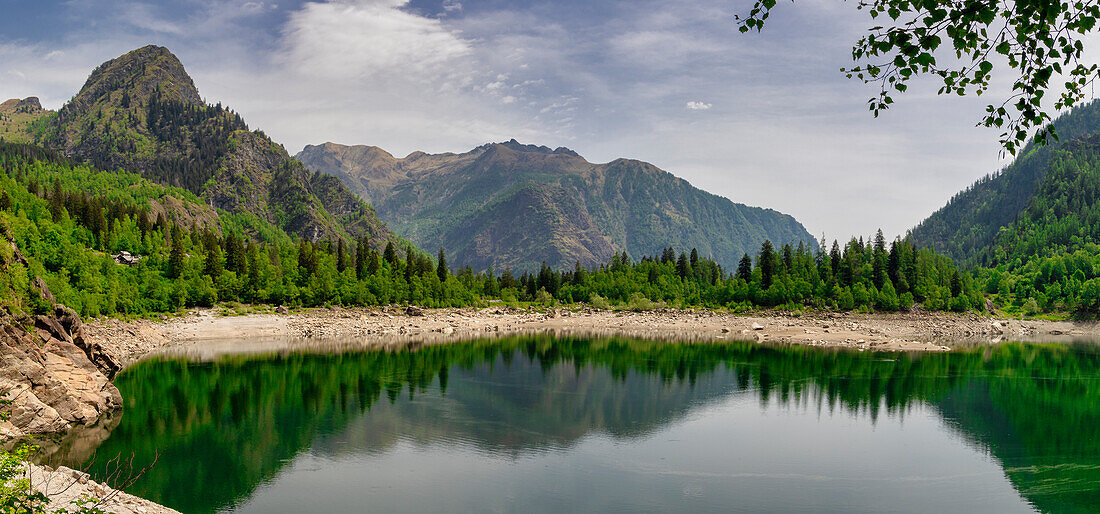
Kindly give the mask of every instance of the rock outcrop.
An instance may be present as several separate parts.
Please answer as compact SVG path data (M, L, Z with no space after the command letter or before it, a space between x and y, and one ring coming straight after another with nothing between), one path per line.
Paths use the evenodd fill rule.
M43 109L39 99L33 96L22 99L10 99L0 103L0 113L36 113L44 110Z
M77 313L56 301L43 281L35 277L32 289L39 298L38 304L49 306L48 312L32 315L9 309L0 311L0 393L12 403L6 407L8 420L0 424L0 439L62 431L77 425L92 424L107 412L122 406L122 397L110 380L121 368L119 362L98 343L91 340L85 333L82 321ZM11 249L11 257L5 260L0 253L0 273L24 272L26 261L3 229L0 240Z

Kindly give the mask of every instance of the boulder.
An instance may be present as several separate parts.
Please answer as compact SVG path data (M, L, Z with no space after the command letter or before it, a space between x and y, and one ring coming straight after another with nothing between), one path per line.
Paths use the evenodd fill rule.
M1004 333L1004 327L1002 323L998 321L993 321L990 326L990 331L992 334L999 335Z
M410 305L405 309L405 314L409 316L424 316L425 314L424 310L419 307Z

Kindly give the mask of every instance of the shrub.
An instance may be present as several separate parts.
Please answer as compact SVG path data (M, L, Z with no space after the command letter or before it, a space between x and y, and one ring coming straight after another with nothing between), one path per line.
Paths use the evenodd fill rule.
M1039 313L1040 309L1038 304L1034 298L1029 298L1022 307L1024 314L1031 316Z
M611 306L607 299L603 297L596 293L592 293L590 297L588 302L591 306L593 308L601 310L610 310Z
M535 302L540 304L547 305L552 305L554 301L553 296L544 288L540 288L535 297Z
M633 292L624 306L625 309L637 312L640 311L651 310L655 308L656 304L647 298L640 292Z

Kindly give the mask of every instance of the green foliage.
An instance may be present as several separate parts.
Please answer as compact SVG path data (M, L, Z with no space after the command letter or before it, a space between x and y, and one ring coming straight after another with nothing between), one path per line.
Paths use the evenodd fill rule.
M981 306L969 275L959 274L948 259L902 241L869 244L853 239L834 255L804 245L775 247L765 240L753 268L751 258L745 258L735 275L694 249L679 253L670 248L635 262L625 252L613 256L607 264L590 270L578 265L560 272L543 263L537 273L475 273L468 267L450 270L442 249L435 261L409 246L401 257L391 240L381 256L364 237L354 242L295 240L277 228L238 216L219 216L217 226L201 226L170 215L153 217L147 206L170 197L188 213L204 208L196 196L184 190L159 186L126 172L107 173L61 161L32 146L0 145L0 183L12 202L0 215L29 264L12 263L0 282L10 293L3 297L14 311L34 312L40 297L32 291L33 277L42 277L58 300L85 316L170 314L184 307L209 306L222 301L291 306L417 304L432 307L479 305L496 296L511 305L526 301L546 305L587 299L599 307L617 305L629 310L647 310L659 305L745 308L806 306L898 310L902 293L934 310ZM125 251L141 257L134 265L117 265L113 256ZM962 294L968 301L952 300Z
M609 301L605 298L601 296L597 293L592 293L589 299L589 303L593 308L601 310L611 310L611 305Z
M1098 74L1098 65L1081 63L1089 33L1093 32L1100 14L1100 4L1093 2L1069 2L1055 3L1039 1L993 2L914 2L907 0L866 0L858 3L856 8L867 12L875 24L852 48L853 67L840 70L850 78L854 77L879 88L878 94L869 100L869 109L877 116L894 102L892 95L906 92L910 81L924 75L936 77L941 83L939 95L980 95L989 90L996 55L1003 58L1016 75L1011 88L1012 93L999 104L989 104L980 125L1003 129L1000 140L1005 150L1013 154L1024 145L1030 131L1050 120L1049 105L1043 103L1044 94L1055 84L1061 91L1053 105L1054 112L1071 107L1083 98ZM746 17L736 16L740 31L761 30L775 4L776 0L757 0ZM1041 143L1058 137L1052 125L1039 129L1036 140ZM880 24L879 16L889 17L890 21Z
M534 301L539 304L544 305L550 305L554 303L554 297L548 292L544 288L538 290L535 296Z
M1039 313L1040 309L1035 299L1033 298L1028 298L1026 302L1023 304L1022 309L1025 314L1032 315Z
M1000 238L1002 227L1010 227L1023 212L1038 192L1041 182L1046 182L1047 171L1065 151L1079 145L1074 141L1094 133L1100 125L1100 101L1094 101L1086 105L1076 107L1053 122L1062 141L1051 143L1045 146L1029 145L1013 163L996 173L987 175L957 194L942 208L914 228L911 235L914 242L920 246L931 246L965 267L993 265L998 256L991 248Z
M7 514L30 514L45 513L48 499L45 495L35 490L23 472L23 465L35 447L24 445L12 452L0 452L0 512Z
M658 305L651 301L640 292L633 292L623 306L627 310L638 312L652 310Z
M59 508L49 512L50 499L46 495L34 488L24 471L31 455L38 449L34 445L21 444L11 451L0 451L0 514L68 514L106 514L99 507L100 499L84 496L71 501L72 508ZM10 400L0 398L0 422L7 420L8 415L5 409L11 404Z

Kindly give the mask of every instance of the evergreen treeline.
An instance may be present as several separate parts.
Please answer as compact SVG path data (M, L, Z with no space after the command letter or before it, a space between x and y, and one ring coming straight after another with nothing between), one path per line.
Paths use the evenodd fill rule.
M128 172L106 172L73 164L33 146L0 144L0 217L29 261L26 267L18 264L12 289L29 293L13 303L18 308L31 307L30 285L36 275L42 277L60 301L84 315L158 313L228 301L309 306L329 304L368 305L411 303L436 307L484 304L489 298L515 302L588 302L600 307L651 308L657 305L727 307L742 310L758 307L900 310L919 302L933 310L981 309L984 303L970 276L957 270L948 259L900 240L887 244L880 232L871 242L853 239L842 248L835 240L830 251L764 243L756 257L744 255L737 270L727 270L695 251L678 253L672 248L634 262L624 251L596 269L554 270L544 264L539 273L475 272L469 268L448 270L444 250L434 259L410 246L387 245L383 251L374 250L366 239L311 242L292 239L279 229L248 216L219 213L216 223L189 222L162 208L155 216L149 206L169 195L194 206L202 202L189 191L157 185ZM141 257L133 266L116 264L113 256L125 251Z

